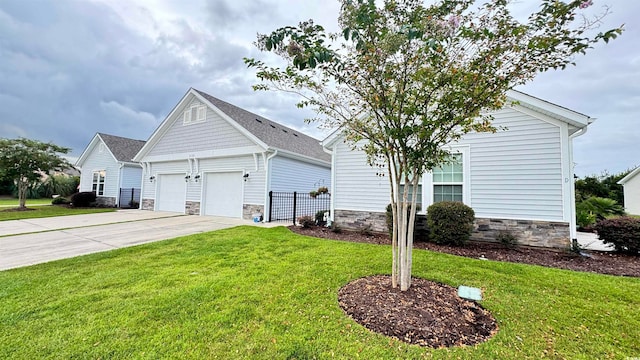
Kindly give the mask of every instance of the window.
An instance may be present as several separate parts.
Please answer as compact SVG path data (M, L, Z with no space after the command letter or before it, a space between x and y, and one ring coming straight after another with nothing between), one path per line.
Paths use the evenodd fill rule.
M96 195L100 196L104 195L105 180L106 172L103 170L99 171L93 171L92 191L97 194Z
M206 117L206 106L193 105L183 113L183 124L186 125L193 123L201 122L205 121Z
M439 168L433 169L432 175L433 193L433 203L444 201L464 201L463 190L464 179L463 160L463 154L451 154L452 162L445 164Z

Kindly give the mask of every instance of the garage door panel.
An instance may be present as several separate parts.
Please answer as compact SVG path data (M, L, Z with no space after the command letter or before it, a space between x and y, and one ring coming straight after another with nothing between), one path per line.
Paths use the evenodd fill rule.
M186 190L185 186L184 175L180 174L167 174L157 176L158 186L156 197L157 210L164 211L184 213L185 209L185 200Z
M231 217L237 218L242 217L243 189L243 180L241 172L226 172L222 173L210 173L206 175L204 201L204 214L209 215Z

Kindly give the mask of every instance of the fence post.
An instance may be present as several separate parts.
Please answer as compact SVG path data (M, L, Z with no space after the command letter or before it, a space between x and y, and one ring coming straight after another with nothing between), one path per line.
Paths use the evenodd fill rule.
M268 217L268 222L271 222L272 218L272 213L273 195L273 191L269 191L269 202Z
M134 201L134 188L131 188L131 197L130 201L128 205L129 205L131 208Z
M296 214L297 196L297 192L294 191L293 196L293 225L296 225Z

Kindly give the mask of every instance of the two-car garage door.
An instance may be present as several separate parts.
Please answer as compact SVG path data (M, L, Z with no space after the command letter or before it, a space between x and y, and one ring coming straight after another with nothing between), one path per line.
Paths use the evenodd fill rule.
M222 172L218 173L206 173L204 176L202 196L201 211L202 215L209 215L230 217L234 217L238 218L242 217L242 199L243 181L242 172ZM157 177L158 184L156 200L157 204L157 210L184 213L185 209L186 183L184 174L164 174Z

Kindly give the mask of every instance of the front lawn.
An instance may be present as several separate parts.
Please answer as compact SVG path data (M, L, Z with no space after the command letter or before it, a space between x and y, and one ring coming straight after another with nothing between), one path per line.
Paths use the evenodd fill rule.
M27 199L26 201L26 205L27 207L39 205L51 205L52 199L48 198L42 198L40 199ZM10 206L18 207L20 201L16 198L0 198L0 207L12 207Z
M419 358L508 359L544 358L592 359L640 357L640 315L640 279L583 273L526 265L478 260L420 250L414 250L414 275L455 286L463 284L485 289L483 305L498 319L499 332L493 339L477 346L434 350L410 345L370 332L345 316L337 303L337 290L350 281L364 276L390 272L390 246L342 242L304 237L282 228L239 227L129 248L0 272L0 358L22 359L45 358L163 358L354 359L415 359Z
M27 208L30 210L20 211L16 211L10 208L0 207L0 221L50 217L72 215L76 215L92 213L108 212L112 212L116 210L115 208L71 208L64 206L55 206L51 205L43 206L33 206L27 202Z

